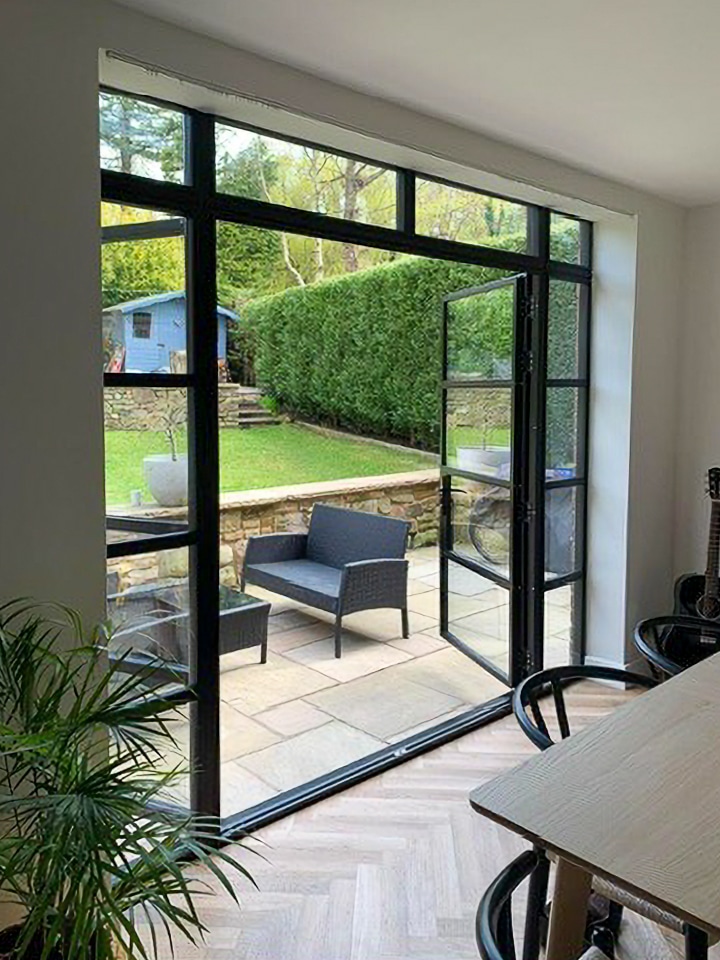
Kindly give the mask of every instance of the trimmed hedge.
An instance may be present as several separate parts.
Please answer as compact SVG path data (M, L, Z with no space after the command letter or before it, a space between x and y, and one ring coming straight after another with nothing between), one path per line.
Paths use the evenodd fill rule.
M443 295L498 279L504 274L490 268L406 256L398 261L299 288L295 288L248 303L243 310L243 352L252 351L257 381L282 410L364 434L392 438L434 450L438 447L440 418L441 324ZM461 366L471 362L471 354L483 355L500 364L509 362L512 343L508 298L498 298L492 309L485 309L483 325L478 325L473 301L469 301L455 322L457 356ZM507 246L517 250L518 240L508 241Z

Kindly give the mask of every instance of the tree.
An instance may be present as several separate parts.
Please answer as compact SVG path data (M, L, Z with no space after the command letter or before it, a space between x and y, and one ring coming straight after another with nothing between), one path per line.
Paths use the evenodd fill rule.
M100 93L100 138L104 165L121 172L153 176L157 167L164 180L180 181L184 165L183 152L183 115L179 112L160 107L150 103L119 94Z
M218 225L217 250L217 277L219 298L222 304L237 309L243 301L284 287L280 262L281 254L281 238L273 231L251 226L225 222ZM260 138L254 138L248 147L236 152L221 152L217 172L218 189L229 194L255 199L266 199L267 184L272 183L276 175L275 161Z
M185 269L184 242L181 236L143 240L134 240L105 243L102 248L102 304L104 308L129 300L185 288ZM147 221L154 218L151 212L135 208L103 203L102 208L102 220L104 225Z

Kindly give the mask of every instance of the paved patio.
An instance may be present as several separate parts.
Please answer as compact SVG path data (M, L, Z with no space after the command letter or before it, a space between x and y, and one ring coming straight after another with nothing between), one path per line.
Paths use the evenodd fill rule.
M221 661L222 815L233 814L448 719L504 692L506 687L441 638L438 631L439 607L439 563L436 547L410 551L410 637L402 639L399 611L381 610L352 614L344 620L343 657L334 659L332 617L252 586L251 593L271 600L268 663L260 665L257 648L226 654ZM456 597L463 604L461 620L471 623L485 652L501 661L507 654L504 595L495 589L485 589L481 595ZM567 662L569 610L569 595L561 589L548 607L548 638L552 647L551 660Z

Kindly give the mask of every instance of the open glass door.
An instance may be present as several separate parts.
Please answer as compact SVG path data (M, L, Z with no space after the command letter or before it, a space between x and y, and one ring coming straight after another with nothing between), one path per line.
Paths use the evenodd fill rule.
M514 685L520 678L527 663L527 631L523 629L524 609L523 560L527 505L525 470L528 430L525 409L530 356L528 338L529 276L518 275L446 296L443 307L441 587L441 633L447 640L502 681Z

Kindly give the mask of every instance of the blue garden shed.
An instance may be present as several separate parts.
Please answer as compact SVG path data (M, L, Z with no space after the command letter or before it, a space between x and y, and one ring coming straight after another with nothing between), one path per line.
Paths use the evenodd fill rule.
M173 291L116 304L103 310L103 333L106 370L146 373L172 371L172 356L187 350L186 297L185 291ZM218 359L224 363L227 356L227 324L238 320L238 316L230 310L217 305L218 338Z

